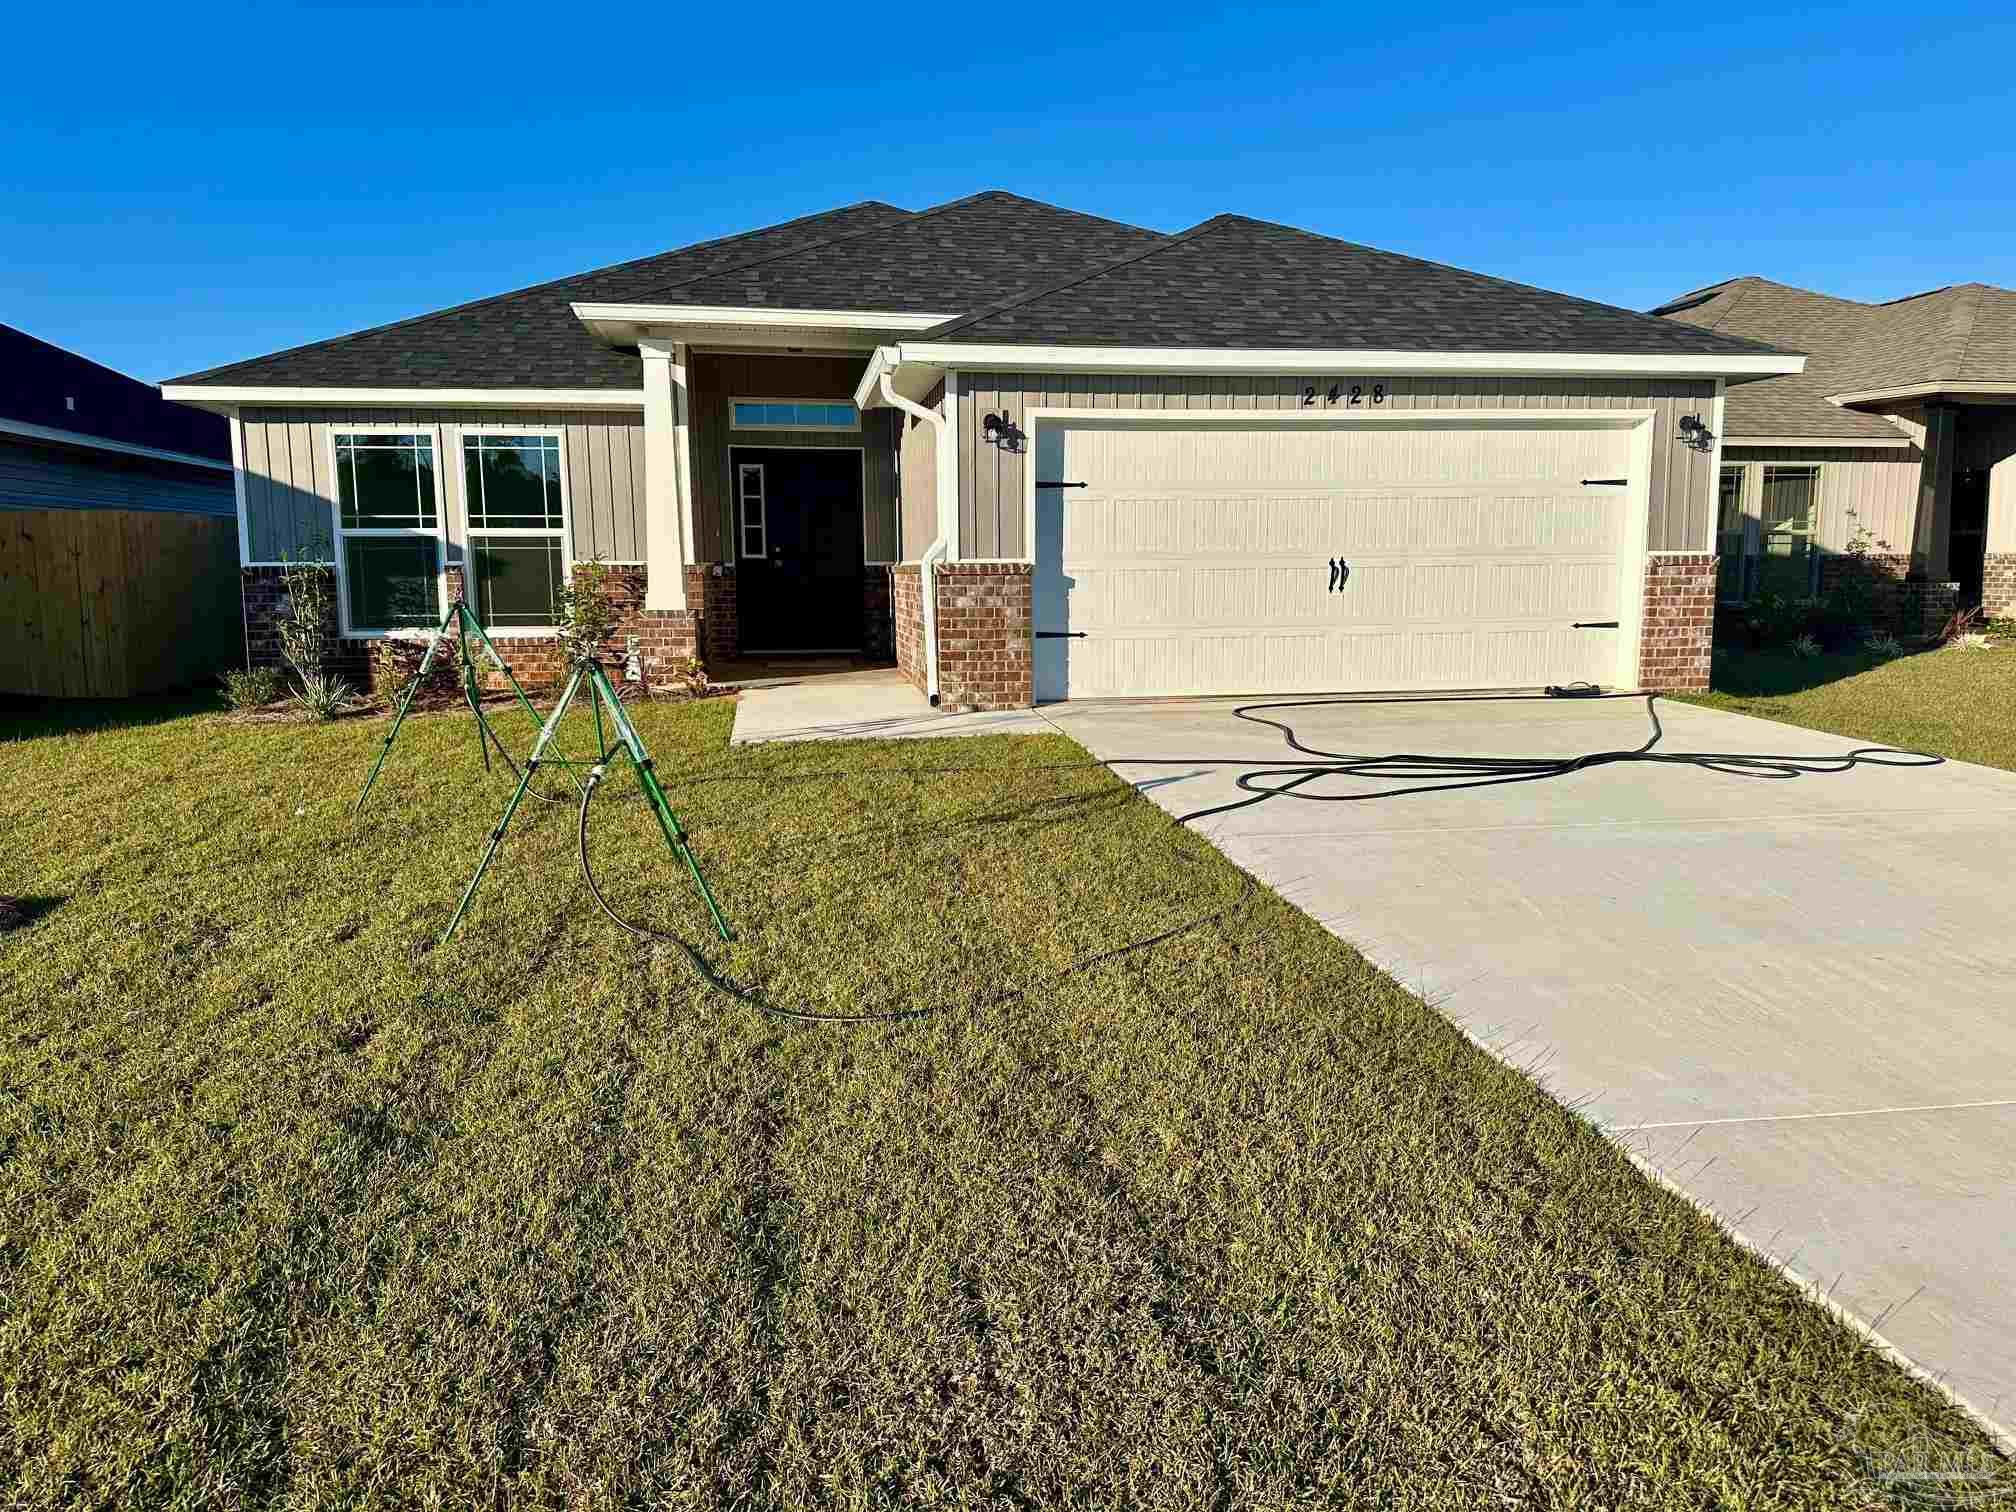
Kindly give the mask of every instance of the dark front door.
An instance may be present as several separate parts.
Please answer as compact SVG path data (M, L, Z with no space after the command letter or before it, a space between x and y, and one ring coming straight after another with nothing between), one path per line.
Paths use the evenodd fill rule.
M738 610L742 650L752 652L860 650L863 642L863 539L862 453L858 448L834 449L731 448L731 482L734 489L738 546Z
M1954 473L1948 574L1959 583L1959 603L1964 606L1978 605L1982 602L1988 510L1988 471L1984 469L1961 469Z

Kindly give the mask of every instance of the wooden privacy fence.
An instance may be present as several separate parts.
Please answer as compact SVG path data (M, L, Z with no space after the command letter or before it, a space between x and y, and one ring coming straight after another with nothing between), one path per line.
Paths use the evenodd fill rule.
M235 519L194 514L106 509L0 510L0 692L79 697L120 697L201 683L242 660L242 618Z

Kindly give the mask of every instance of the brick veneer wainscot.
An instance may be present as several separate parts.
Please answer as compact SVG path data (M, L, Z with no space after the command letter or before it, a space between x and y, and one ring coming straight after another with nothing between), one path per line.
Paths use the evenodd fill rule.
M703 566L686 569L687 611L644 610L647 571L641 566L607 567L607 589L617 613L617 629L604 644L602 660L621 677L629 635L638 635L647 683L675 663L700 656L705 634L700 606L711 599L731 617L728 634L732 637L732 569L726 576L730 585L725 596ZM289 605L279 567L242 567L248 665L281 667L285 663L277 628ZM559 681L563 667L557 638L499 636L494 643L520 682L531 686ZM369 687L375 671L371 654L379 639L338 638L330 669L360 688ZM402 673L408 677L425 650L418 639L391 638ZM462 567L453 563L444 569L443 581L449 602L464 596ZM485 687L503 687L502 679L485 668ZM445 686L453 686L452 662L444 668Z
M928 690L928 677L922 611L922 570L918 565L904 564L888 568L889 575L895 657L899 671L922 693Z
M1832 594L1852 574L1859 574L1869 586L1870 625L1875 630L1908 637L1937 635L1957 608L1959 584L1949 581L1932 581L1920 576L1922 562L1910 555L1870 553L1859 558L1836 553L1822 558L1820 566L1820 589L1823 596Z
M1025 563L956 563L934 565L941 707L977 711L1028 707L1033 704L1032 567Z
M2016 553L1991 553L1985 559L1984 566L1982 607L1986 614L1992 617L2016 616Z
M1649 557L1644 584L1642 634L1638 674L1639 686L1647 690L1679 692L1707 691L1710 678L1717 579L1717 556L1712 553L1662 554Z

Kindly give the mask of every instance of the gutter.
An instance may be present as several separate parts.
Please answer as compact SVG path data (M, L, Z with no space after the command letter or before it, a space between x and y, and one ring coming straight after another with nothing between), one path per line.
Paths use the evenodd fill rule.
M950 542L942 529L920 557L920 587L921 611L926 663L926 692L928 703L935 708L940 700L938 640L933 565L946 556ZM946 435L944 417L905 398L894 390L888 366L880 362L878 354L877 373L880 395L884 401L904 413L931 426L934 437L934 459L937 463L939 489L943 488L945 472ZM938 512L943 519L943 504L941 499Z

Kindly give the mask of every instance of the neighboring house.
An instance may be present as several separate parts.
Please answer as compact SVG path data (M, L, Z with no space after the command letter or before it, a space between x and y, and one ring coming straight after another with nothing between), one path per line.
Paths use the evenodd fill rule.
M163 400L156 388L0 323L0 509L97 508L163 510L230 516L235 510L228 428L222 420Z
M164 401L155 388L10 327L0 324L0 694L120 697L207 682L237 658L241 646L239 582L230 523L236 507L228 427L221 419Z
M461 593L535 673L549 665L551 587L583 558L619 563L626 626L651 658L849 650L893 656L920 688L952 707L1001 707L1069 696L1519 686L1574 680L1668 688L1706 684L1715 568L1716 480L1725 386L1800 372L1803 357L1763 344L1234 215L1171 236L993 191L920 212L866 202L174 380L163 394L232 418L251 655L272 659L277 563L311 553L335 565L342 634L359 662L366 641L430 623Z
M1807 593L1824 588L1857 530L1867 532L1875 569L1916 583L1911 628L1931 627L1954 602L1982 605L1990 614L2016 613L2016 292L1979 283L1959 285L1873 306L1747 276L1684 295L1653 312L1689 326L1790 347L1810 354L1806 370L1745 385L1729 392L1718 506L1723 599L1739 600L1772 585Z

